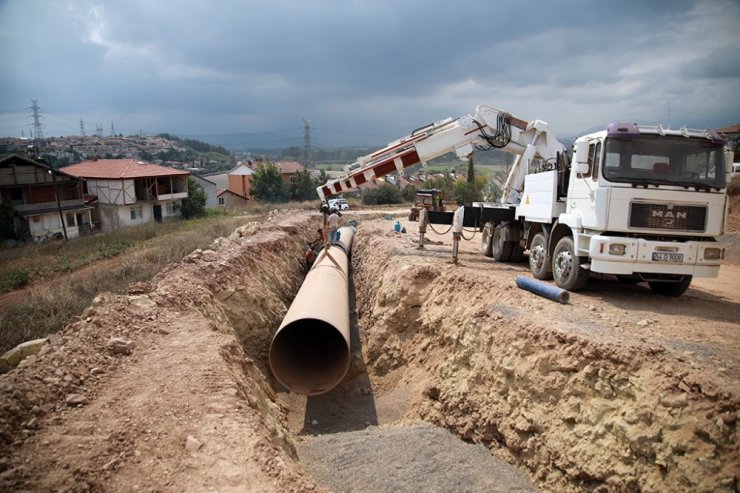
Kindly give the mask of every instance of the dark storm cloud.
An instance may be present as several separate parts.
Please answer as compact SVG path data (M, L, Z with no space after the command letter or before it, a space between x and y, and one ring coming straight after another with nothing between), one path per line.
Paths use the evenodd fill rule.
M34 98L61 119L117 120L117 126L137 131L207 134L300 127L302 118L309 118L318 129L340 129L366 135L365 141L378 142L378 135L393 139L428 121L471 112L479 102L501 107L527 118L546 118L558 132L572 133L619 118L658 120L670 103L674 113L713 115L712 125L739 119L737 28L740 8L735 1L610 2L573 0L560 2L463 0L455 2L401 1L225 1L215 2L137 0L125 2L70 1L58 2L8 0L0 4L0 52L13 70L0 83L0 134L16 134L8 124L12 115L27 123L27 112L18 112Z

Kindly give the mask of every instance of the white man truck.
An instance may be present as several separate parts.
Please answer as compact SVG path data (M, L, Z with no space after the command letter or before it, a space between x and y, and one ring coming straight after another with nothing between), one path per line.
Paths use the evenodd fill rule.
M726 191L733 159L719 135L713 131L682 128L678 130L627 123L611 123L604 130L577 138L573 146L572 161L563 145L548 131L548 124L539 120L528 122L496 108L480 104L474 114L430 124L357 161L350 172L317 188L320 199L357 188L380 177L454 151L463 161L475 149L497 148L516 155L499 203L479 203L465 208L465 226L480 229L482 252L500 262L519 261L527 251L533 277L544 280L553 278L558 286L571 292L584 288L591 272L614 275L625 283L646 281L654 292L675 297L685 292L694 277L716 277L725 252L716 239L724 232L728 203ZM452 212L430 212L430 222L451 224Z

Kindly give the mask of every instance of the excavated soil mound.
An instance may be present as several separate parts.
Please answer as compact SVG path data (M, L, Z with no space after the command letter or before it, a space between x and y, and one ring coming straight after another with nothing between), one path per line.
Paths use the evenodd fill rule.
M460 265L450 264L450 238L430 234L431 244L418 251L414 223L406 226L411 234L393 234L390 221L364 224L356 238L354 261L364 352L374 394L406 388L405 416L442 425L467 440L486 445L492 453L527 470L536 484L546 491L737 491L740 454L737 441L740 305L737 293L697 282L681 299L653 295L645 285L624 285L607 279L592 279L584 292L572 294L570 304L561 305L516 288L514 277L527 274L526 264L497 264L477 253L477 238L463 244ZM738 273L734 265L723 276Z
M150 284L132 286L130 296L100 295L79 321L67 326L54 341L10 373L0 376L0 491L304 491L316 489L315 483L297 465L294 445L284 429L284 419L264 364L272 333L282 319L301 281L305 239L314 234L317 220L301 213L270 218L262 224L246 224L228 238L218 239L210 250L197 251L160 273Z
M531 483L543 491L737 491L740 459L737 441L740 309L739 268L733 264L723 267L718 279L698 281L679 299L655 296L646 287L593 278L584 292L572 294L570 304L560 305L515 288L514 277L528 273L525 264L497 264L477 253L477 238L463 242L460 265L449 264L450 237L428 234L433 243L419 251L415 242L415 223L406 224L409 234L393 234L391 219L362 221L352 249L356 298L352 366L344 382L328 395L306 398L290 395L276 384L266 365L269 344L302 280L305 241L314 236L319 218L309 212L290 212L245 225L229 236L165 269L152 282L131 287L128 296L100 295L85 313L36 354L0 378L0 491L405 491L527 491L527 482L483 453L490 453L527 473ZM496 473L470 474L471 465L478 471L498 463ZM738 243L729 235L724 240L733 252Z

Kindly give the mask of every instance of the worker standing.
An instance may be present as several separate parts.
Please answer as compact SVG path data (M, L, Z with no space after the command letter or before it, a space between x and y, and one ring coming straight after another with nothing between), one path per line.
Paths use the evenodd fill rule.
M452 228L453 239L452 252L452 260L454 264L458 264L458 257L459 243L462 236L464 217L464 207L462 202L458 200L458 208L453 215Z
M419 212L419 244L418 249L425 249L424 244L425 238L426 228L428 224L428 219L427 212L426 208L421 208Z
M337 232L338 232L340 212L336 209L332 209L330 214L328 218L329 234L329 242L332 243L339 240Z

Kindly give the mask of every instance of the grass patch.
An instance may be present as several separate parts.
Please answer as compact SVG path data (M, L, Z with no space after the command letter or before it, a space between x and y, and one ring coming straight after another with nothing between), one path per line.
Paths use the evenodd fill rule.
M100 244L96 250L96 256L99 258L111 258L120 255L133 245L132 241L122 239L118 239L108 243L104 243Z
M258 204L251 206L242 214L235 215L212 211L202 218L161 224L156 223L123 229L115 232L42 245L29 245L0 252L0 292L13 290L38 283L33 293L20 298L0 314L0 353L28 340L43 337L60 330L83 312L97 295L103 292L125 293L129 284L149 280L165 266L184 257L196 249L209 247L216 238L226 236L245 223L259 219L262 214L277 209L317 209L317 200L298 203L274 204Z
M0 292L4 292L24 287L28 284L30 276L27 268L16 268L8 271L0 277Z

